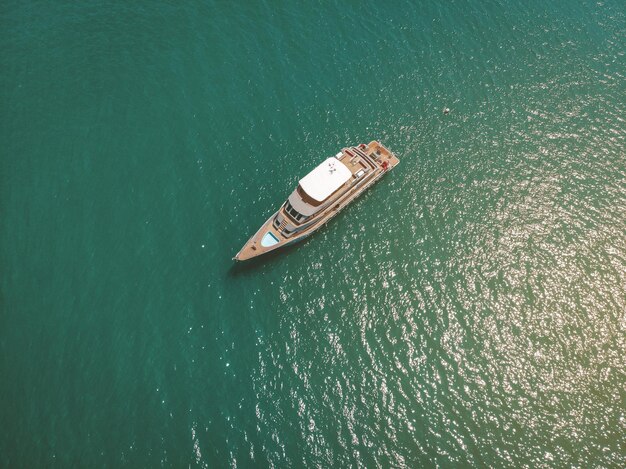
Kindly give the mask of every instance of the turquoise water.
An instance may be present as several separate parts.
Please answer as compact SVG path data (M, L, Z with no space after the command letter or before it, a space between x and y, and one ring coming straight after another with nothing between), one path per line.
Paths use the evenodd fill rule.
M583 2L506 1L253 3L211 2L7 2L0 9L0 423L0 467L192 467L622 467L626 466L626 15L623 1ZM341 147L378 139L399 155L401 164L315 236L265 260L234 266L231 257L290 193L299 178Z

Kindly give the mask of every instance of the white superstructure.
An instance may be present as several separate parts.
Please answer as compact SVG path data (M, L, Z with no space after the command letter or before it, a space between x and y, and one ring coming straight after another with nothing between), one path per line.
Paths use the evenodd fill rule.
M318 202L322 202L343 185L352 175L351 170L339 160L334 157L330 157L319 165L299 181L300 186L305 192L310 197Z

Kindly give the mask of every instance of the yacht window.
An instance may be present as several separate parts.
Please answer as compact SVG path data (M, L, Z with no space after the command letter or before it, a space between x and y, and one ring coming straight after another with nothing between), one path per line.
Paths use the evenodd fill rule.
M300 221L307 218L302 214L300 213L294 208L289 204L289 205L285 207L286 212L294 219L299 222Z

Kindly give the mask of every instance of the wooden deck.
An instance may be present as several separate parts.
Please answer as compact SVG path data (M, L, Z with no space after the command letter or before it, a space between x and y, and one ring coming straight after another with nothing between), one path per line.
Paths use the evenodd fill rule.
M234 258L236 260L246 260L297 242L305 238L325 224L345 207L379 179L387 172L398 164L399 160L392 152L376 141L372 141L367 145L362 144L356 147L350 147L342 149L342 156L338 159L349 168L354 176L331 196L333 202L312 217L316 220L308 227L289 236L285 236L282 231L285 224L281 225L278 229L273 226L273 221L278 212L274 213L248 241ZM267 247L261 246L261 239L269 231L279 240L278 244ZM293 219L281 209L279 209L290 222L297 225ZM355 177L360 171L364 172L359 178ZM310 219L305 223L310 223Z

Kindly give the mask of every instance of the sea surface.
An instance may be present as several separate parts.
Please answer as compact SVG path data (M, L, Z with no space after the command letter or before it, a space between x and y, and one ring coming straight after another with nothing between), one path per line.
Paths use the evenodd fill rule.
M626 8L624 1L507 0L344 2L213 1L159 2L5 0L0 7L0 467L24 467L363 467L624 468L626 464ZM400 156L400 165L314 236L279 254L236 266L231 257L286 198L303 175L342 147L378 139Z

